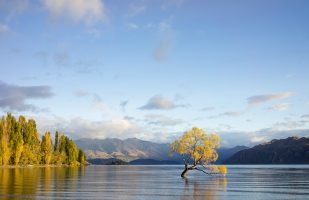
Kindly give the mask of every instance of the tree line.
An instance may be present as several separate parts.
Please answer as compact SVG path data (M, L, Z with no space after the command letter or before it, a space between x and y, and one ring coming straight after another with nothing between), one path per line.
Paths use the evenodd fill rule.
M84 152L82 150L77 148L76 144L66 136L57 131L55 134L55 138L53 143L50 132L45 132L41 139L41 140L37 129L35 120L31 119L28 120L22 115L16 118L9 112L7 115L2 117L0 121L0 165L43 165L54 164L59 165L63 164L68 165L78 165L86 163Z

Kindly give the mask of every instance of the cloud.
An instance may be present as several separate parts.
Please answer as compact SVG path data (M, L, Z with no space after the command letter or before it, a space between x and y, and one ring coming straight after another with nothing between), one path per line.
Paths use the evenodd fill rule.
M179 7L183 4L184 0L164 0L162 5L161 7L163 10L168 8L171 7Z
M105 111L109 110L109 108L104 102L101 97L97 94L93 94L93 100L95 108L97 109L105 112Z
M309 129L299 129L281 130L277 130L272 128L268 128L266 129L262 129L255 131L251 132L237 131L233 131L219 132L219 133L221 140L221 145L225 147L233 147L237 145L244 145L249 147L266 142L270 141L273 139L281 139L293 136L304 137L309 137Z
M135 23L129 22L131 23L127 23L126 25L128 29L139 29L139 26Z
M138 109L145 110L167 110L174 109L178 107L186 107L189 105L185 105L181 104L177 105L172 101L164 97L159 95L154 95L156 96L151 97L147 103L143 106Z
M106 15L106 11L105 6L102 0L45 0L44 4L46 8L54 19L64 18L67 19L76 23L81 22L88 24L93 24L97 22L105 21L107 17Z
M78 97L85 97L90 95L90 93L86 91L82 90L79 90L75 92L75 96Z
M4 12L6 16L5 17L6 21L8 21L24 12L29 6L29 4L30 4L28 0L0 0L0 11L2 11Z
M307 125L308 123L309 125L309 121L303 120L295 121L287 120L289 121L279 122L275 123L272 128L273 129L277 130L286 129L295 129L303 127Z
M159 25L159 32L158 30L159 36L159 41L157 46L154 51L153 55L155 59L156 60L160 62L168 60L170 49L171 49L174 38L174 31L171 26L169 22L165 21L162 21Z
M62 65L60 66L65 66L69 64L70 58L70 57L69 53L65 51L63 51L55 53L53 59L56 65L57 64L58 66Z
M53 96L53 92L52 94L51 89L49 86L23 86L11 85L6 83L2 81L0 81L0 108L5 109L9 109L9 111L15 110L16 111L38 111L39 109L35 106L31 104L27 104L26 101L30 99L38 99L49 98Z
M123 101L120 102L120 106L124 112L125 110L125 109L129 101L127 100Z
M288 109L289 108L289 104L285 103L281 104L278 104L270 107L267 109L274 111L283 111Z
M236 117L241 115L243 113L240 112L232 111L230 112L226 112L221 114L221 116L229 116Z
M172 118L162 115L153 114L149 114L144 117L145 122L149 124L150 125L154 125L162 127L173 126L174 126L185 123L184 122L184 120L180 119L176 119Z
M213 107L205 107L201 109L201 111L205 112L208 111L212 111L216 109Z
M129 11L127 15L129 17L133 17L141 14L145 12L147 7L145 6L147 5L140 5L134 4L130 4L129 7Z
M4 24L0 24L0 34L8 33L10 30L8 26Z
M265 138L266 140L265 136L253 136L250 140L251 143L258 143L265 142Z
M258 105L264 103L275 100L281 99L285 99L294 95L294 93L290 92L283 92L281 93L270 94L260 95L252 96L247 99L249 105L252 106Z
M309 114L305 114L307 115L302 115L301 118L309 118Z

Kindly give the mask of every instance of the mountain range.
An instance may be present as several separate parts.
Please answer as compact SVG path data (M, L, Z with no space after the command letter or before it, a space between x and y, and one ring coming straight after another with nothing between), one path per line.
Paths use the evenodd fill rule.
M156 143L148 141L141 140L136 138L131 138L123 140L118 139L114 138L108 138L106 139L80 139L75 141L79 148L84 149L87 160L91 163L96 164L105 164L118 163L122 164L121 160L130 164L182 164L182 160L180 155L170 156L170 145L167 143ZM237 146L233 148L222 148L218 150L219 158L215 164L220 164L222 163L231 156L241 150L246 149L249 147L241 146Z
M252 148L242 150L237 152L229 158L223 163L228 164L309 164L309 138L301 137L303 138L293 137L289 137L289 138L277 140L277 139L271 141L267 143L262 144L255 146Z
M170 156L170 145L167 143L158 143L142 140L135 138L131 138L123 140L112 138L108 138L106 139L80 139L75 141L79 148L84 149L86 157L89 163L96 164L130 164L134 165L143 164L182 164L182 160L180 155ZM221 148L217 150L219 157L215 164L309 164L309 138L290 137L285 139L273 140L269 142L257 145L251 148L244 146L238 146L231 148Z

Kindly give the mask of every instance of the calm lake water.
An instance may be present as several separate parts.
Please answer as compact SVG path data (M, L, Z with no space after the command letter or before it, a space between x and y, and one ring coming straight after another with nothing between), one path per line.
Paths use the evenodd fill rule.
M130 199L212 199L242 199L246 200L265 199L309 199L309 165L299 165L261 166L253 165L251 166L228 166L228 174L226 177L218 176L208 176L196 171L195 172L189 171L186 181L179 176L184 166L90 166L83 168L59 168L55 167L43 168L0 168L0 199L107 199L119 199L123 200Z

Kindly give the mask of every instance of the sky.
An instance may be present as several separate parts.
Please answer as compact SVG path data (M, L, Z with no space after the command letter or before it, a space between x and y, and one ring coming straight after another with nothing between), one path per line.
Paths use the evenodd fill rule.
M59 130L73 138L136 138L157 142L170 142L195 126L202 128L208 133L220 134L222 146L231 147L237 145L245 145L250 146L274 139L296 136L309 136L309 1L301 0L162 0L0 0L0 114L4 115L9 112L35 119L40 133Z

